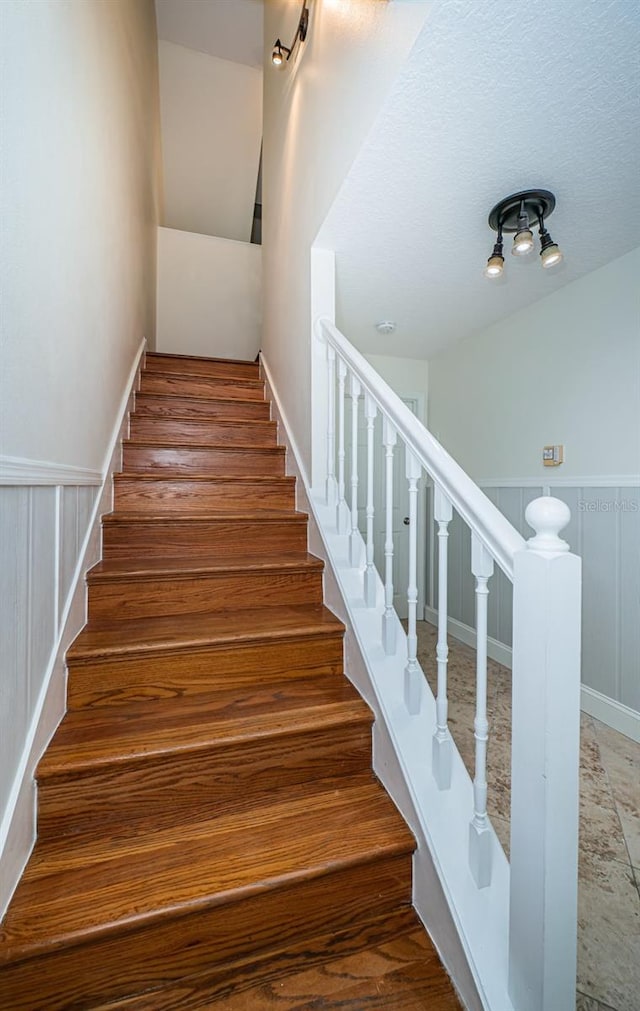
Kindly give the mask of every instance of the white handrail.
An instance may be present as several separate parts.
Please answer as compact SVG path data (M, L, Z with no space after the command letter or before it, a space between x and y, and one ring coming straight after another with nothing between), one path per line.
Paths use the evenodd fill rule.
M319 319L317 326L318 336L336 349L342 359L365 388L378 407L391 421L408 448L445 493L458 513L471 529L475 531L487 550L510 580L513 582L514 555L525 547L525 541L498 509L438 442L366 360L328 319Z

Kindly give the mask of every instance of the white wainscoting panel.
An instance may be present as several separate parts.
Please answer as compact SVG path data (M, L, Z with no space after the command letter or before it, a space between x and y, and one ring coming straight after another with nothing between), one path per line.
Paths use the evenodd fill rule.
M582 657L582 681L598 702L598 718L603 719L607 711L605 699L611 701L608 723L618 729L630 725L629 719L620 722L619 707L640 715L640 488L626 482L608 486L604 477L582 487L556 478L550 488L531 482L499 486L493 482L485 482L482 489L526 539L532 534L523 518L527 504L547 491L566 502L572 513L571 522L561 535L583 560ZM475 618L469 530L455 513L449 528L449 585L448 602L451 633L467 642L474 642ZM492 656L504 662L512 642L512 586L498 567L490 582L488 633L493 643ZM427 584L430 588L426 620L433 620L437 589L437 558L430 557ZM433 521L430 489L428 539L433 540Z

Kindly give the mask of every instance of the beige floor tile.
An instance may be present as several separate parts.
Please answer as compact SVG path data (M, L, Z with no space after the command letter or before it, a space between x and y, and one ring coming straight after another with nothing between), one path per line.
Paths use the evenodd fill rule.
M578 992L576 996L576 1011L615 1011L615 1010L595 999L584 994Z
M640 868L640 745L618 733L599 721L594 720L595 732L599 747L602 763L606 771L620 819L631 864Z
M580 853L578 957L578 990L588 994L617 1011L638 1011L640 998L640 898L632 878L630 867L615 860L605 859L593 853Z

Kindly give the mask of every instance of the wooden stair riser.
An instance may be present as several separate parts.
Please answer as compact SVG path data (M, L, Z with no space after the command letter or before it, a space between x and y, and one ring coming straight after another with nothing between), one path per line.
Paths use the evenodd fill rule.
M89 619L116 618L128 620L153 616L159 614L191 614L216 611L243 610L289 603L312 604L322 602L322 569L313 568L296 571L251 571L208 573L184 576L178 573L172 573L166 577L138 578L134 576L96 581L89 576L89 599L88 607Z
M312 734L307 729L273 738L260 737L222 745L213 740L208 745L192 751L144 755L118 761L118 755L106 766L79 770L76 775L65 777L38 776L38 835L41 840L79 832L100 834L108 820L130 822L161 817L169 803L176 820L194 814L204 817L206 812L217 816L249 808L264 798L293 785L369 773L371 765L371 720L365 716L343 726L339 724Z
M167 447L126 441L123 445L123 466L127 472L140 472L166 470L174 474L208 474L226 476L285 476L285 451L281 448L236 448L215 446Z
M366 933L368 922L384 923L385 916L394 929L399 915L411 908L411 854L382 855L377 859L332 871L331 867L319 877L283 883L284 887L260 891L243 899L205 904L183 913L178 923L172 916L146 924L127 923L115 934L105 933L54 953L10 964L2 969L2 993L6 1006L14 1011L67 1011L70 1007L89 1008L99 1003L158 988L189 975L218 972L229 987L234 963L239 963L238 976L247 958L278 958L280 952L305 941L313 950L314 938L326 936L328 923L336 933L359 929ZM105 870L105 888L108 884L108 866Z
M175 416L205 419L233 420L240 423L244 420L266 421L270 419L270 404L265 401L245 401L217 399L215 400L173 396L169 395L137 393L135 399L135 417L146 417L171 418Z
M184 376L142 372L140 382L140 392L187 397L244 401L264 401L264 383L248 380L229 380L192 376Z
M319 677L326 675L342 676L343 667L343 638L341 633L318 636L304 636L288 640L265 641L179 648L174 650L120 653L89 660L68 660L69 673L68 704L69 709L91 706L120 705L135 699L162 699L195 695L221 689L227 690L236 688L241 692L260 682L264 685L302 676Z
M130 420L130 439L147 443L156 443L160 445L202 445L252 447L276 447L277 426L275 422L247 422L175 418L171 419L147 417L134 414Z
M176 512L193 514L214 512L231 513L252 511L295 510L295 482L293 478L276 478L259 482L237 482L232 478L200 479L173 479L169 476L147 480L142 476L116 475L114 481L114 508L126 512L166 513L174 516Z
M234 360L200 358L196 357L166 354L159 352L148 352L145 357L144 369L145 373L174 373L222 378L232 378L255 380L260 380L260 367L258 363Z
M131 520L127 522L103 522L103 559L128 558L176 557L191 559L216 556L232 559L238 556L261 553L305 556L307 549L307 519L275 519L236 520L229 518L187 521L168 517L163 521Z

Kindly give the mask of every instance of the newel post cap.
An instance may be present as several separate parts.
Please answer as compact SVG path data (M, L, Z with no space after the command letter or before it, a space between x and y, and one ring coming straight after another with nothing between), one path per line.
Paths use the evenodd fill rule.
M525 511L525 519L528 524L535 532L535 536L526 541L528 549L547 554L553 554L569 551L569 544L558 536L560 531L570 523L571 515L569 507L561 500L545 495L530 502Z

